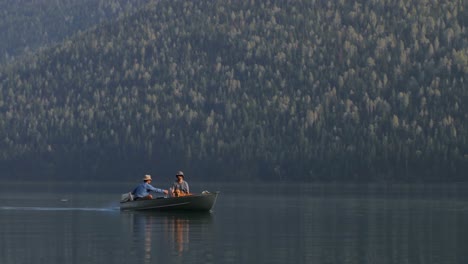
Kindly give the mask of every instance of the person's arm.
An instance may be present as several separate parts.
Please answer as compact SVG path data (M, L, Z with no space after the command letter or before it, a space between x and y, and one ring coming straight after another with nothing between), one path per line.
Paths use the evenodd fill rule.
M163 190L163 189L156 188L149 184L147 184L147 190L154 191L152 192L162 193L166 194L167 192L167 190Z
M185 186L184 187L187 194L189 194L190 193L189 188L189 186L187 182L185 180L184 182Z

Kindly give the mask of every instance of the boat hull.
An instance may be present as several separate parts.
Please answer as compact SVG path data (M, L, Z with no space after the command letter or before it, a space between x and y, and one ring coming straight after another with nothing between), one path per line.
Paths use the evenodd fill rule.
M210 211L213 207L216 201L219 192L215 192L213 193L201 194L178 197L163 198L159 198L150 200L143 200L131 201L120 203L120 210L144 210L167 211Z

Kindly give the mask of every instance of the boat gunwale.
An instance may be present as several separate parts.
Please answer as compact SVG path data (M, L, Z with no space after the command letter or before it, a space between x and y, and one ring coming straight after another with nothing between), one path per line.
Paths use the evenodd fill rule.
M151 199L144 199L128 201L124 202L120 202L120 204L135 203L153 201L158 200L156 201L162 200L166 201L180 199L194 198L203 197L214 196L216 197L219 193L219 191L216 192L212 192L205 194L194 194L185 196L175 197L159 197Z

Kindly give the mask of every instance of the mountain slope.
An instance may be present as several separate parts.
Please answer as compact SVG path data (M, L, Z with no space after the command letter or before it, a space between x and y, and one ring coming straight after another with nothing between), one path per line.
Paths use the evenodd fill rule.
M58 43L78 32L87 30L103 22L114 19L121 15L134 12L140 7L151 1L147 0L63 0L59 1L55 0L42 0L38 1L18 0L0 0L0 44L0 63L6 63L15 59L23 55L32 53L39 49Z
M361 181L394 180L462 180L468 164L467 98L468 50L465 18L467 13L462 1L441 1L429 4L419 1L395 3L384 1L351 1L337 2L305 1L161 1L152 3L138 12L74 37L57 47L44 51L32 60L5 67L0 74L1 110L0 126L5 140L0 143L4 164L29 160L31 167L50 173L66 169L80 175L108 177L109 173L124 174L142 170L170 171L182 167L211 179L222 173L224 179L255 178Z

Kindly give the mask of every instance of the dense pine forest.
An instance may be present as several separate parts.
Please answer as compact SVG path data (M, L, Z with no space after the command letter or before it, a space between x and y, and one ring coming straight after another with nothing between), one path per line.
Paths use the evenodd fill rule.
M198 0L152 1L136 10L102 22L88 30L78 31L58 44L0 66L0 175L36 179L106 179L133 178L145 172L163 175L181 169L192 175L191 180L286 180L366 182L396 181L413 182L444 181L467 181L468 169L468 6L464 0L421 0L399 1L377 0L326 1L318 0Z

